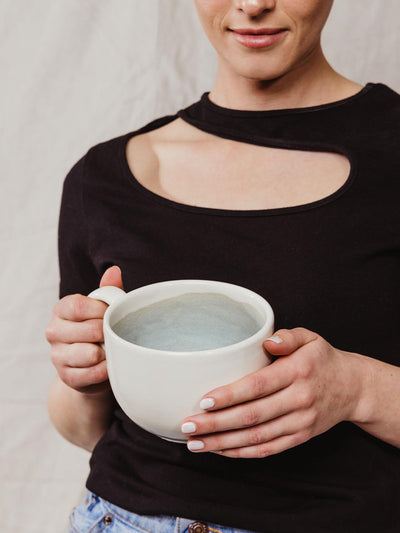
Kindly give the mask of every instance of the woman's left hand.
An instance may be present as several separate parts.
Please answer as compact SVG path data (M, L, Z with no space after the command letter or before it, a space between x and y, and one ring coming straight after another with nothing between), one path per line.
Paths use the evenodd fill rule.
M204 396L200 406L208 411L189 417L182 422L182 433L189 434L188 449L195 452L217 452L225 456L235 458L261 458L278 453L300 444L326 431L341 421L356 419L360 401L362 385L359 375L359 354L337 350L315 332L302 328L278 330L272 337L262 343L267 351L278 358L271 364L231 384L214 389Z

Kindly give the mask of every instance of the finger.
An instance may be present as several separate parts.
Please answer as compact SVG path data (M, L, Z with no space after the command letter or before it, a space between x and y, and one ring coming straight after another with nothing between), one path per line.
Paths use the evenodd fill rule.
M69 345L65 345L67 348L67 366L79 368L85 368L95 366L106 359L106 355L104 350L100 344L90 343L74 343Z
M71 344L57 343L52 347L51 354L51 359L55 366L67 366L73 368L85 368L97 365L97 364L106 359L105 352L99 344L87 343L75 343Z
M259 458L257 459L263 458L280 453L301 444L307 440L301 434L295 433L296 434L285 435L260 445L223 450L218 452L219 455L232 458Z
M114 265L106 270L101 278L99 286L101 287L106 286L115 286L121 289L124 289L121 270L118 266Z
M277 418L268 422L250 428L220 433L219 434L202 436L200 438L194 437L190 439L187 444L188 449L195 452L219 451L230 450L238 448L247 448L262 447L271 441L283 436L295 434L302 430L307 423L302 419L306 418L306 414L303 415L296 412L291 413Z
M181 427L182 433L198 436L252 427L281 416L290 412L298 408L296 397L292 395L291 387L287 387L272 395L260 399L219 410L189 417L183 422Z
M283 360L278 360L273 363L232 383L213 390L206 394L200 402L200 408L208 411L212 411L228 407L239 404L269 395L289 386L293 381L295 376L294 369Z
M59 375L63 382L72 388L79 390L82 390L93 385L101 383L108 380L108 375L106 362L105 360L94 366L86 368L78 368L64 367L59 370Z
M66 296L57 302L54 308L54 314L60 318L76 322L103 317L108 305L103 302L88 297L81 294L74 294Z
M269 353L275 356L288 355L292 353L304 345L316 340L319 336L315 333L305 328L298 327L293 329L282 329L275 332L272 337L270 337L264 341L263 345Z
M76 343L95 343L104 341L103 330L103 319L92 319L80 322L74 322L55 317L52 322L51 328L46 329L46 335L49 342L56 343L65 343L69 344Z

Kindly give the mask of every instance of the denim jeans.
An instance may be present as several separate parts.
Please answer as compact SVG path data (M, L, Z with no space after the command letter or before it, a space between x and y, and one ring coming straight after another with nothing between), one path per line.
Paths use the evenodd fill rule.
M253 533L246 530L238 529L186 518L165 515L151 516L132 513L112 504L88 490L83 502L72 510L69 521L69 533L164 533Z

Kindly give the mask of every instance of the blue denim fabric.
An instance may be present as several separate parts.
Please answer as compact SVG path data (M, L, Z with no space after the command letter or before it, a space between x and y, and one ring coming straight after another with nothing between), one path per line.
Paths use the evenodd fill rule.
M134 532L139 533L188 533L189 525L199 521L195 519L190 519L172 516L162 515L154 516L144 515L140 515L130 512L110 503L88 490L82 503L73 509L69 521L69 533L130 533ZM211 523L206 523L209 533L253 533L247 530L235 529Z

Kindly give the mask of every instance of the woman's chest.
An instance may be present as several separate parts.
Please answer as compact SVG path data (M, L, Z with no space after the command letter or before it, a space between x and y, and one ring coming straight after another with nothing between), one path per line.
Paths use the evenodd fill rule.
M132 137L127 144L126 155L127 161L134 178L142 185L154 193L179 203L201 207L221 209L255 210L288 207L310 203L326 197L337 191L348 179L350 172L350 164L347 158L337 153L280 149L224 139L198 130L187 124L175 126L176 120L160 129Z

